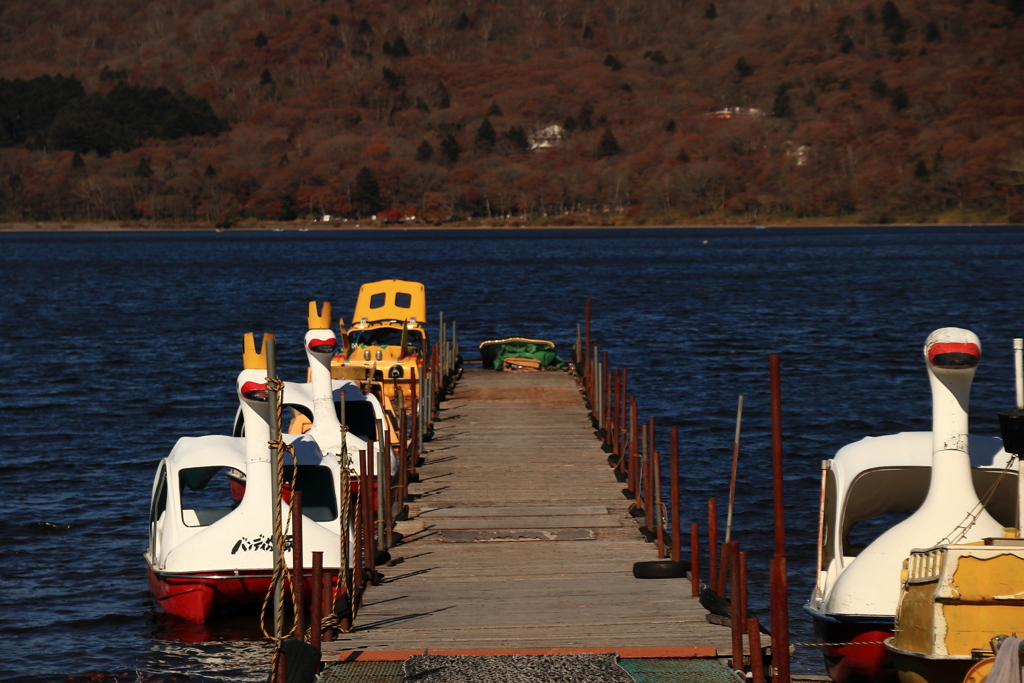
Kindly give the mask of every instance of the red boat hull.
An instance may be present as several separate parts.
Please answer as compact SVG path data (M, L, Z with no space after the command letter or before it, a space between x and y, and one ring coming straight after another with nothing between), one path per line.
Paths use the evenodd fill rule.
M849 645L823 646L822 649L828 674L837 683L896 683L898 679L890 654L881 641L893 635L892 623L854 621L842 623L824 619L812 612L818 643L872 643L863 645Z
M204 623L219 607L261 603L267 594L271 580L270 572L246 571L243 576L226 576L224 572L215 572L188 574L161 574L148 567L148 587L162 611L189 623ZM305 578L305 593L307 604L311 593L310 576ZM331 587L337 583L332 575Z

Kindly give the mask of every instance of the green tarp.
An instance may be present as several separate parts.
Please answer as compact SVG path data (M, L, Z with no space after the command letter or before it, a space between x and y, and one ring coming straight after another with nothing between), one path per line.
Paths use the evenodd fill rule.
M505 358L530 358L540 361L542 367L559 367L565 361L556 355L552 346L529 343L513 343L503 343L493 362L494 370L502 370Z

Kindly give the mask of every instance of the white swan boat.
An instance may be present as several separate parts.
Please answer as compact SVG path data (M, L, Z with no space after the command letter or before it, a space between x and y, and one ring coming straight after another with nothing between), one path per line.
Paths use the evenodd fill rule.
M187 621L201 624L218 606L262 601L270 585L273 565L273 525L272 459L268 445L270 425L265 354L256 350L252 333L244 338L243 369L235 383L244 422L244 437L210 436L181 438L158 466L151 497L149 547L145 553L149 587L161 610ZM339 496L340 467L337 456L325 455L312 436L295 434L282 437L294 448L298 468L285 464L285 481L303 493L303 564L311 567L313 551L322 551L324 568L340 567ZM287 497L280 502L285 520L290 511ZM285 548L285 559L291 565L291 549Z
M871 683L894 680L897 675L883 641L891 635L900 592L902 564L914 548L938 543L949 537L952 542L967 543L1002 534L1004 526L1012 526L1015 520L1016 478L1004 478L984 508L980 508L978 491L986 493L1007 467L1015 471L1016 463L1003 449L1001 439L968 435L969 391L981 352L981 344L971 331L946 327L930 334L923 350L933 396L933 431L869 437L840 449L832 460L823 461L823 495L818 580L805 609L811 615L819 642L834 644L823 647L828 674L839 683ZM856 525L884 514L912 510L917 511L863 548L850 539ZM973 523L963 524L973 509L980 509Z

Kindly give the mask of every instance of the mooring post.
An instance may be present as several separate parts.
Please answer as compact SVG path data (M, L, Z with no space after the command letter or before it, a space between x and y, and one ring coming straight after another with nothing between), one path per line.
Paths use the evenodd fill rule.
M383 480L385 484L383 488L383 506L384 516L383 543L385 549L390 549L393 544L393 510L392 499L393 495L391 474L390 470L392 449L390 437L390 430L387 429L382 421L381 426L384 433L384 444L383 467L384 473Z
M755 618L747 619L747 626L748 644L750 652L750 665L752 677L752 683L764 683L764 671L763 667L759 620Z
M375 489L375 481L377 454L376 442L372 438L367 441L367 454L366 458L368 467L365 473L365 495L363 496L365 515L364 535L366 543L366 550L363 558L368 569L375 571L376 539L376 500L379 496Z
M283 602L282 577L278 571L283 551L283 539L275 531L283 529L280 493L282 484L279 479L280 460L283 456L282 451L271 445L270 457L271 469L271 504L273 515L275 533L272 545L273 577L273 603L271 607L273 612L274 636L280 640L285 635L281 615ZM271 389L268 393L270 440L272 444L281 438L281 426L278 420L278 406L281 398L277 389ZM268 384L275 385L277 378L275 337L265 334L263 340L266 358Z
M713 497L708 499L708 551L709 587L718 594L720 591L717 583L718 555L717 528L717 499Z
M294 489L291 495L292 551L292 577L291 581L294 612L294 626L293 637L298 640L304 640L305 632L304 566L303 561L302 492ZM293 483L297 478L297 473L293 472Z
M601 414L599 420L599 427L604 429L604 440L606 444L610 442L610 431L608 422L610 413L611 384L610 377L611 372L608 363L608 351L602 352L602 368L603 372L601 406Z
M771 580L770 587L771 609L771 625L772 661L776 674L773 678L773 683L790 683L789 639L788 628L788 590L786 572L786 556L776 556L771 562Z
M732 543L723 543L721 546L721 552L719 560L719 575L717 580L717 584L719 588L719 594L724 598L726 593L729 588L729 582L731 566L731 555L733 551Z
M323 572L322 581L322 595L321 614L325 614L332 613L334 604L332 585L332 578L330 572ZM348 601L347 578L348 572L347 568L340 568L338 578L338 587L339 595L345 595ZM349 629L351 625L351 617L341 618L340 628L344 631ZM327 632L323 632L321 637L323 642L333 642L333 630L328 630Z
M727 545L731 546L729 553L730 573L730 617L733 656L733 668L737 670L743 670L744 666L743 647L744 636L746 630L743 616L744 612L742 601L744 597L741 585L740 560L739 543L731 541Z
M587 365L588 375L590 369L589 365L591 340L591 298L587 297L585 306L585 310L586 356L585 360Z
M645 526L648 531L653 531L654 517L654 479L653 450L651 437L652 431L648 422L645 426L644 432L643 447L644 462L643 467L644 472L643 481L643 506Z
M673 426L670 431L670 503L671 557L672 561L679 562L681 557L682 536L679 491L679 468L678 437L678 427ZM695 572L696 564L691 569Z
M699 597L700 593L699 562L699 525L691 522L690 533L691 546L690 550L691 554L691 593L692 597Z
M664 534L664 508L661 495L660 468L660 452L656 450L652 452L653 460L655 502L656 520L657 546L657 555L659 559L666 557Z
M789 639L788 624L788 594L785 537L781 405L780 359L779 354L770 354L771 421L772 425L772 459L774 502L775 553L770 594L773 604L771 628L773 663L777 673L772 683L790 683Z
M640 470L639 432L637 410L637 406L635 397L631 397L630 404L630 429L629 463L627 475L628 482L627 487L631 492L635 500L640 500L640 483L639 476Z
M353 583L357 593L363 586L364 574L363 569L365 544L363 539L365 522L364 513L364 478L367 467L366 462L366 449L359 449L359 455L360 472L357 478L357 488L359 499L354 511L355 539L355 560L353 570Z
M786 556L785 541L783 475L783 458L781 422L780 358L778 354L770 354L771 421L772 427L772 462L774 501L775 556Z
M323 612L323 551L312 551L310 611L310 644L319 649L321 645L321 627Z
M628 369L623 367L623 385L620 410L621 420L617 426L618 442L618 452L620 455L620 472L625 475L628 464L626 461L628 430Z

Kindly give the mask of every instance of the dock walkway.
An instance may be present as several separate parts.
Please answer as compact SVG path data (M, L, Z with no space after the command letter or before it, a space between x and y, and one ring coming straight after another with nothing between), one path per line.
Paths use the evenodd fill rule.
M410 520L397 525L405 540L390 552L402 563L379 569L386 575L382 585L368 588L354 631L324 645L324 660L343 658L351 651L422 651L602 648L694 648L694 654L708 657L711 645L720 657L730 653L730 629L708 624L687 579L639 580L632 577L633 562L656 559L654 547L644 541L595 433L573 377L563 372L513 373L468 369L450 397L441 404L434 439L425 446L419 482L411 485Z

